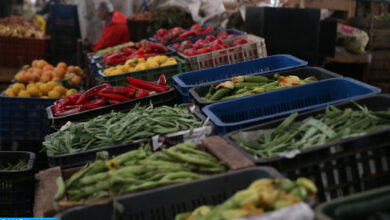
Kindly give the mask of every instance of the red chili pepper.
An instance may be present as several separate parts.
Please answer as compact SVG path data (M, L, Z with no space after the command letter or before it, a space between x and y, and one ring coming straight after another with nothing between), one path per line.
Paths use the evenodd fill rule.
M67 100L69 104L76 104L76 103L78 99L82 94L83 93L76 93L78 94L74 94L67 97L66 100Z
M108 93L98 92L98 95L103 98L109 99L113 99L123 101L125 101L130 99L132 99L123 95L112 93Z
M176 43L175 45L174 43L171 47L176 50L179 50L180 46L180 44Z
M82 110L89 110L99 108L106 105L106 102L104 98L99 99L93 100L83 104L82 106Z
M164 52L162 53L168 52L167 48L164 46L156 44L150 44L152 43L146 45L150 46L148 47L152 49L152 51L159 52Z
M232 46L243 45L243 44L247 44L249 42L245 39L239 39L235 40L232 44Z
M109 88L105 88L101 90L100 91L100 92L105 93L112 93L119 94L125 96L129 98L133 98L134 97L135 89L124 87L107 87Z
M57 117L61 117L66 116L73 114L75 114L81 112L81 108L79 107L80 108L75 108L67 110L59 111L58 111L53 114Z
M184 32L177 37L180 39L185 39L191 36L192 36L196 35L195 31L186 31Z
M66 106L62 106L59 110L59 111L68 110L76 108L79 108L83 105L64 105Z
M123 101L118 100L110 99L108 101L111 105L120 103Z
M209 26L209 27L204 28L200 34L206 34L211 32L214 31L213 27Z
M152 92L146 89L141 88L130 84L126 84L127 87L135 89L135 92L142 89L149 93L150 92Z
M166 79L164 75L165 74L161 74L158 80L157 85L161 85L165 86L166 84Z
M140 98L144 97L149 96L149 93L142 89L138 90L135 94L135 98Z
M157 85L157 84L141 80L136 79L131 77L127 77L127 80L133 85L150 90L155 91L159 93L165 92L166 91L170 89L166 86L161 85Z
M121 49L121 51L126 53L127 54L131 54L137 51L135 48L127 47L125 47Z
M60 110L60 108L68 104L69 104L68 100L64 99L60 99L56 101L55 101L53 106L51 110L53 111L51 112L55 112L54 113Z
M100 85L92 88L83 93L78 99L76 103L77 104L83 104L87 102L90 98L96 95L101 90L108 87L112 87L107 83Z

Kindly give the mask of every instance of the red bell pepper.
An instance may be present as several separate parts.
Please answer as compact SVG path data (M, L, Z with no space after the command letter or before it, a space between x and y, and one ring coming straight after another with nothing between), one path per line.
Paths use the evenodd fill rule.
M100 91L100 92L105 93L112 93L121 95L125 96L129 98L133 98L134 97L135 89L124 87L107 87L109 88L105 88L101 90Z
M192 36L196 35L195 31L186 31L184 32L177 37L180 39L185 39L191 36Z
M59 111L68 110L76 108L79 108L83 106L81 105L64 105L66 106L62 106L59 110Z
M194 45L195 48L198 49L206 47L205 46L205 45L202 40L203 39L200 39L196 41Z
M205 43L209 43L214 41L215 39L216 41L216 37L213 35L210 35L206 36L203 42Z
M175 45L174 43L171 47L176 50L179 50L180 46L180 44L176 43Z
M76 104L76 103L78 99L82 94L83 93L79 93L71 95L67 97L66 96L66 100L67 100L69 104Z
M93 100L83 104L81 108L83 109L81 110L89 110L98 108L102 107L106 105L106 102L104 98L99 99Z
M168 52L167 48L164 46L156 44L150 44L152 43L146 45L151 49L151 51L166 53L164 52Z
M107 83L100 85L92 88L83 93L78 99L76 103L77 104L83 104L87 102L90 98L96 95L101 90L108 87L112 87Z
M167 29L162 28L160 29L156 32L156 34L154 38L161 37L165 36L167 33L168 35L168 33Z
M111 105L120 103L123 101L118 100L110 99L108 101Z
M226 31L221 31L223 32L219 32L217 36L217 39L226 39L228 35L228 32Z
M195 24L191 26L190 31L192 31L201 30L202 28L199 24Z
M152 92L146 89L141 88L130 84L126 84L127 87L135 89L135 91L137 91L142 89L149 93L150 92Z
M99 93L98 91L98 96L99 96L103 98L109 99L113 99L121 101L131 100L129 99L132 99L123 95L112 93L104 93L100 91Z
M81 107L77 108L75 108L67 110L59 111L58 111L53 114L57 117L61 117L66 116L73 114L75 114L81 112Z
M196 50L196 54L201 54L211 52L210 48L204 47L206 48L203 48Z
M51 112L55 112L54 113L60 110L60 108L68 104L69 104L68 100L64 99L60 99L56 101L55 101L53 106L51 110L53 111Z
M159 93L165 92L166 91L170 89L166 86L161 85L157 85L157 84L141 80L136 79L131 77L127 77L127 80L133 85L150 90L155 91Z
M135 48L127 47L125 47L121 49L121 51L126 53L127 54L131 54L137 51Z
M157 85L161 85L165 86L166 84L166 79L164 75L165 74L161 74L158 80Z
M135 98L140 98L144 97L149 96L149 93L142 89L138 90L135 94Z
M183 52L184 55L190 56L194 56L199 54L195 48L191 48L189 49L185 49Z

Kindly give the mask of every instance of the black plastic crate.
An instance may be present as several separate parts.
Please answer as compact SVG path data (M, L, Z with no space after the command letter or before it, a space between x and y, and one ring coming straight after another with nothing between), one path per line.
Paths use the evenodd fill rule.
M35 155L34 153L21 151L20 152L4 151L0 151L0 161L3 163L16 163L19 159L28 160L28 165L27 169L22 170L18 171L10 171L0 170L0 217L17 217L22 216L24 217L32 215L32 206L34 199L34 165Z
M273 73L259 74L261 76L271 77L275 74L277 73L281 75L282 76L295 75L301 78L302 79L312 76L316 77L319 80L327 79L332 78L341 78L342 76L319 67L305 67L303 68L299 68L297 69L278 72ZM222 101L212 102L203 100L202 97L203 97L207 94L210 85L204 85L202 86L194 87L190 89L190 93L193 98L194 102L201 107L205 106L209 104L220 102L224 102Z
M129 151L138 149L141 145L152 142L152 138L144 138L146 139L141 139L134 141L130 143L114 145L115 146L107 146L99 148L91 149L86 151L80 152L71 153L59 155L51 155L47 153L47 156L49 167L61 166L61 168L68 168L80 166L84 165L89 162L95 161L96 157L96 153L100 151L107 151L111 157L119 155ZM182 139L183 135L172 136L169 134L165 134L171 136L163 140L157 140L162 142L166 145L171 146L175 145L179 143L183 143ZM194 113L199 119L204 121L206 119L204 115L201 114L199 109L196 108Z
M85 121L92 118L105 114L109 113L112 111L116 111L125 112L131 110L138 102L142 106L146 106L152 103L155 107L165 105L173 106L176 102L176 98L175 93L173 88L172 88L166 92L154 95L132 100L112 105L105 106L101 108L94 109L67 116L59 117L54 116L51 110L52 106L46 107L47 116L53 128L57 129L69 121L74 122L78 122Z
M361 135L350 137L332 142L324 145L311 147L303 150L293 158L289 159L279 156L263 159L257 159L253 157L232 141L229 137L241 131L252 131L262 129L273 129L283 122L284 118L276 120L237 131L232 132L224 136L225 139L258 165L272 166L278 170L288 178L294 179L300 176L304 176L313 179L319 190L317 198L321 202L386 185L390 185L390 141L388 138L390 134L390 126L386 128ZM368 109L377 111L382 110L387 110L390 106L390 95L377 95L360 99L353 101L361 105L366 105ZM325 108L323 108L299 114L295 121L300 121L305 119L325 112ZM350 108L354 109L358 109L352 101L335 105L340 109Z
M120 197L116 200L124 206L124 211L120 215L122 219L153 220L170 220L174 219L176 214L191 211L202 205L216 205L222 203L229 198L236 192L246 188L254 181L261 178L283 178L278 172L272 168L264 167L256 167L227 173L197 180L187 183L183 183L164 187ZM109 204L100 206L87 206L74 208L66 211L59 217L63 220L88 219L111 219L113 211L113 206L110 202Z
M42 150L43 146L42 145L42 141L30 140L25 140L21 141L5 139L1 139L0 142L0 151L26 151L31 152L35 154L35 158L34 167L36 171L42 170L48 168L48 164L46 152Z

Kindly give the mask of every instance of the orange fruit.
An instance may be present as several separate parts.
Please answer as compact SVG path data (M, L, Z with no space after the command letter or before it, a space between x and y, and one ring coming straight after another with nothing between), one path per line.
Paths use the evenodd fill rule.
M31 86L33 87L29 87L27 90L27 91L29 94L29 95L34 97L39 96L39 92L40 92L38 88L35 86Z
M48 63L44 60L39 60L37 64L37 67L41 69Z
M23 72L19 75L21 76L18 76L18 82L27 83L29 80L30 82L30 77L28 72Z
M68 66L66 71L67 73L71 73L75 72L76 69L75 66L71 65L69 66Z
M51 98L60 98L61 96L61 94L57 91L53 90L49 92L48 93L48 97Z
M40 78L40 81L41 83L44 82L42 83L50 81L52 79L47 75L42 75Z
M57 65L57 67L62 67L65 71L67 68L67 64L64 62L59 62Z
M65 69L61 67L58 67L54 69L54 73L53 76L61 79L64 77L65 73Z
M73 88L71 90L70 88L67 92L66 90L66 94L65 94L67 98L69 96L77 93L77 90Z
M41 77L43 76L47 76L50 80L53 76L53 72L49 71L46 71L42 73Z
M83 70L78 66L76 66L75 69L75 73L81 76L83 75Z
M48 64L47 64L43 67L43 71L49 71L50 69L50 71L54 70L54 67L52 65Z
M37 66L38 60L34 60L32 63L32 66L35 67Z
M5 96L11 97L15 97L16 95L13 89L12 88L8 88L5 92Z
M77 86L81 85L82 79L80 76L73 76L70 81L70 84L76 86Z
M62 79L56 76L55 75L52 79L53 81L58 82L62 80Z
M54 87L53 90L58 92L62 95L66 94L67 91L65 87L58 85Z
M33 67L29 69L28 68L27 72L31 73L38 69L38 68Z
M25 90L23 90L18 93L18 97L27 97L25 98L30 97L31 97L29 93Z
M50 84L49 86L46 82L45 84L40 85L39 89L42 94L43 95L47 95L50 90Z

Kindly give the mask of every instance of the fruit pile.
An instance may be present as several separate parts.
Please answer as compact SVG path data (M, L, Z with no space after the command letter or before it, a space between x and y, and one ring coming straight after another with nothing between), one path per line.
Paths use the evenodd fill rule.
M184 29L180 27L176 27L168 30L163 28L159 29L153 37L157 43L168 44L168 43L172 43L176 41L183 40L192 37L207 34L215 31L213 27L209 26L204 28L197 24L195 24L188 30L184 30Z
M43 83L44 82L30 83L26 86L22 83L15 83L9 88L5 91L4 95L10 97L20 97L27 98L31 97L50 98L58 99L59 98L64 98L77 93L77 90L73 88L71 89L67 89L63 86L54 81Z
M131 72L144 70L147 69L161 67L178 64L176 59L172 57L168 58L167 56L154 56L156 57L151 57L146 60L146 62L144 58L137 58L131 59L126 61L125 64L121 65L114 66L104 70L104 74L107 75L116 75L118 74Z
M59 82L62 81L67 81L68 85L74 87L79 87L82 83L83 70L80 67L71 65L67 66L67 64L63 62L59 62L56 67L53 66L44 60L34 60L31 65L25 65L22 70L18 72L15 76L15 81L22 83L30 83L41 82L43 83L51 81Z
M5 37L29 38L42 38L44 34L43 33L38 25L34 24L33 22L22 17L14 16L10 16L12 17L8 17L1 19L0 20L0 36Z

